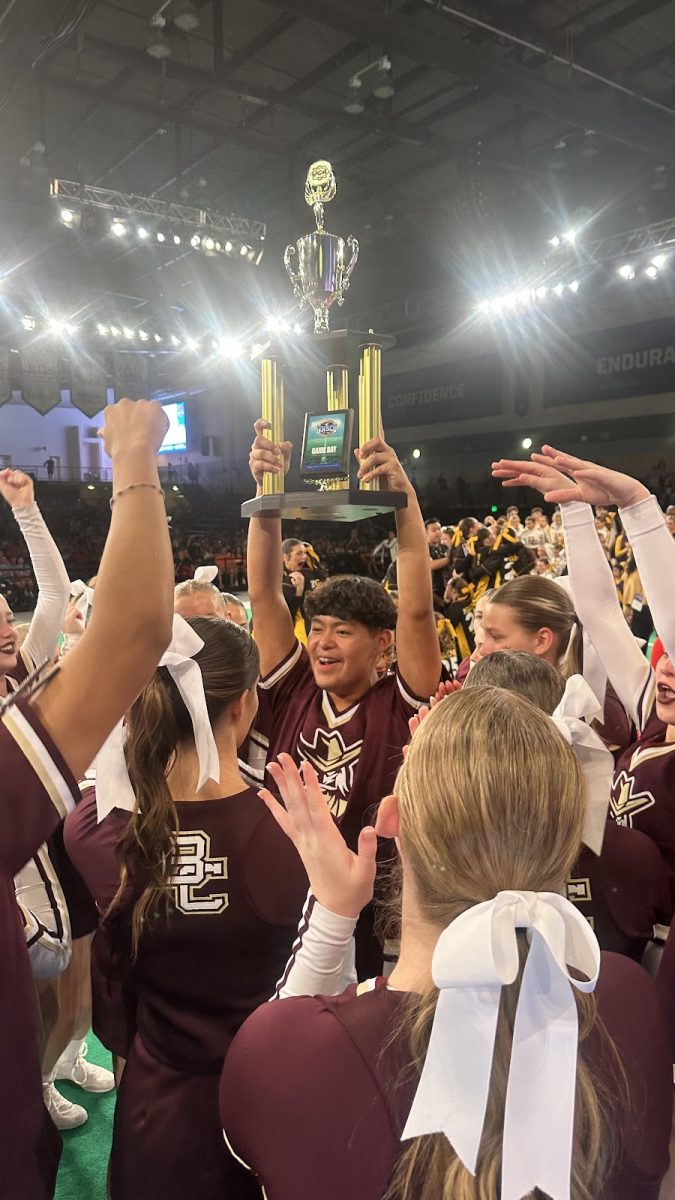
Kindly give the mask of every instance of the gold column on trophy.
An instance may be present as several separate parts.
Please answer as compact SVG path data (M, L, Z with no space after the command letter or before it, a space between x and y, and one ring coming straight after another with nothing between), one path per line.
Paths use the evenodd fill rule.
M266 434L275 444L284 441L284 398L283 363L281 359L274 357L262 358L261 369L262 417L271 427ZM271 472L263 473L262 495L276 495L284 493L284 475L283 471L277 475Z
M327 411L334 411L349 408L349 377L347 365L341 364L328 365L326 376L327 390Z
M382 436L383 432L381 414L381 346L375 342L361 346L359 381L359 447L373 438ZM378 477L366 483L360 482L359 487L367 491L380 491L381 479Z

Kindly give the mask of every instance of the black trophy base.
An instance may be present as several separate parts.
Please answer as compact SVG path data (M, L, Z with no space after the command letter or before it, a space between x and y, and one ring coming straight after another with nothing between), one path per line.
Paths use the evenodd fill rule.
M260 496L243 503L241 510L242 518L258 514L280 517L284 519L324 522L355 522L387 513L407 506L406 496L403 492L365 491L356 488L346 488L334 491L299 492Z

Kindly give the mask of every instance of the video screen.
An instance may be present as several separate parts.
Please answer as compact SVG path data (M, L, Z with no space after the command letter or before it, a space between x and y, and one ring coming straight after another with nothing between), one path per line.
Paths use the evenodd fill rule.
M160 453L187 451L186 421L185 414L185 403L180 401L162 405L169 420L169 428L159 450Z

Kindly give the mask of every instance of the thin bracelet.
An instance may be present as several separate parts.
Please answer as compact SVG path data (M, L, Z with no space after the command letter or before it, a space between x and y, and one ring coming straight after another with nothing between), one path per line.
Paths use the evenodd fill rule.
M111 510L119 497L132 490L140 488L149 488L154 490L159 493L163 500L165 496L164 490L159 485L149 482L137 482L126 485L113 494L109 502Z

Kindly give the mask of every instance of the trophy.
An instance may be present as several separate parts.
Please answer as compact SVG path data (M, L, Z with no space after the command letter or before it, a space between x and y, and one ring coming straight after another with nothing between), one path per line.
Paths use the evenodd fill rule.
M352 453L353 411L349 403L350 373L358 374L358 446L382 434L381 403L381 351L394 344L394 338L347 330L329 331L329 313L333 303L342 306L359 253L358 240L327 232L324 226L324 206L336 197L337 186L331 164L323 159L310 165L305 185L305 201L314 211L316 229L285 248L284 264L302 307L311 306L314 313L314 334L310 336L309 359L325 373L325 406L305 413L299 469L301 480L315 489L286 493L284 477L266 473L263 478L262 495L243 504L242 516L263 513L294 519L352 522L406 506L404 493L382 491L380 477L363 484L357 477L357 463ZM261 361L262 416L270 425L269 436L274 443L284 441L284 368L294 349L278 342L267 350ZM303 358L306 365L307 347L303 344Z

